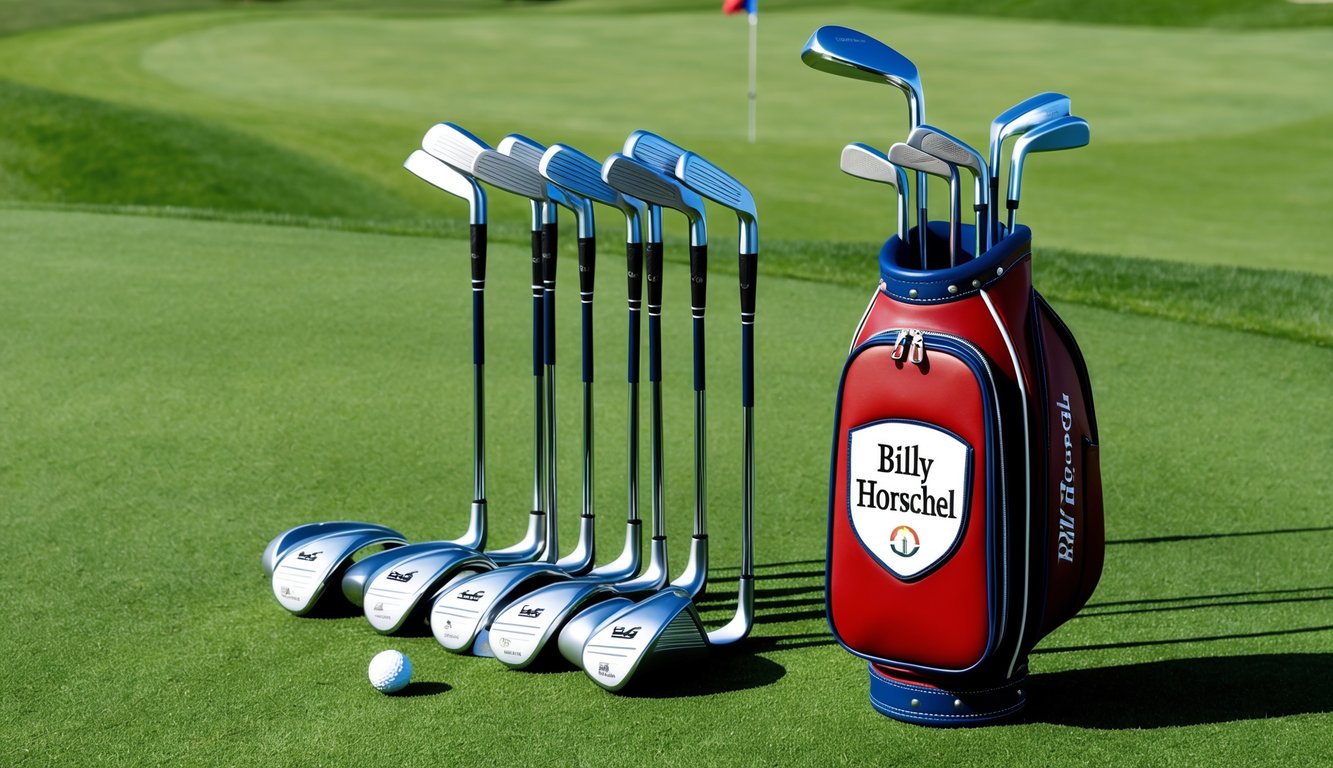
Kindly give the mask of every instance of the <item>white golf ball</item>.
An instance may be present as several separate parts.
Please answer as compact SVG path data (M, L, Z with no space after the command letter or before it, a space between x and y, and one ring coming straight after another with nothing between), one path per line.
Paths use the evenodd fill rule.
M412 671L411 663L405 655L396 650L386 650L377 654L370 662L368 673L371 684L382 693L393 693L401 690L409 683Z

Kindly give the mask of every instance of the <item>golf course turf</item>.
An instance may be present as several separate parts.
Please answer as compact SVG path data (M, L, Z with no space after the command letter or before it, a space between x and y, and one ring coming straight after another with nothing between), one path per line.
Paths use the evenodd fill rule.
M1319 765L1333 750L1333 501L1328 466L1333 454L1333 272L1326 211L1333 209L1332 17L1326 9L1216 0L1197 19L1059 16L1071 3L1020 3L1004 18L903 3L761 3L759 143L745 142L745 23L708 4L661 0L622 13L610 2L327 3L63 2L9 17L0 46L0 513L7 532L9 619L0 629L0 765ZM512 131L605 157L636 127L654 130L713 159L751 187L759 204L757 622L752 637L685 672L616 697L564 667L527 674L444 652L429 634L382 638L360 616L296 619L275 603L258 557L271 536L297 523L356 518L390 524L415 541L461 535L471 499L471 371L466 206L403 172L401 162L437 120L456 121L493 143ZM841 175L837 152L851 140L884 148L906 136L906 113L896 90L819 75L796 60L805 36L823 22L859 27L901 50L921 66L929 121L979 146L992 115L1038 90L1065 91L1093 129L1087 149L1030 158L1019 220L1034 229L1033 278L1077 335L1091 373L1100 425L1108 543L1105 573L1087 608L1033 651L1029 708L1013 723L976 730L934 730L888 721L869 707L865 665L834 644L823 617L823 562L833 398L847 343L876 280L875 253L893 224L892 190ZM487 297L488 482L492 547L519 540L530 503L531 399L526 202L493 193ZM734 216L710 206L709 487L712 581L700 611L711 627L731 616L739 550L740 388ZM596 493L601 562L621 547L625 490L625 297L621 217L598 210ZM693 498L688 283L684 218L668 213L665 292L666 504L674 567L683 563ZM573 226L562 225L559 398L561 540L573 544L578 506L580 400ZM416 671L402 696L381 696L365 679L368 660L385 647L406 652ZM933 217L944 212L945 188L931 187Z

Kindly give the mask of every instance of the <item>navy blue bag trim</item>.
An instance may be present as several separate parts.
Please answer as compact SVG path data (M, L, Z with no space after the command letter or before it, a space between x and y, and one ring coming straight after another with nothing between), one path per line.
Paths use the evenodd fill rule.
M891 237L882 247L879 258L882 290L893 299L908 304L930 304L947 302L975 295L981 290L1000 280L1010 269L1031 255L1031 230L1019 224L1012 232L977 259L968 260L956 267L924 271L903 265L915 263L919 252L896 236Z
M1021 670L1014 678L996 686L981 689L945 688L919 685L891 677L872 663L869 667L871 705L880 713L897 720L931 726L964 726L985 724L1009 717L1020 711L1026 704L1026 669Z

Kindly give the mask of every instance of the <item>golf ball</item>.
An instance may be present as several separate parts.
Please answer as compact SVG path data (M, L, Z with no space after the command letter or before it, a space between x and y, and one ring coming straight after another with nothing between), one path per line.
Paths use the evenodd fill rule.
M404 688L410 680L412 669L411 663L405 655L396 650L385 650L374 656L369 665L368 673L371 684L382 693L394 693Z

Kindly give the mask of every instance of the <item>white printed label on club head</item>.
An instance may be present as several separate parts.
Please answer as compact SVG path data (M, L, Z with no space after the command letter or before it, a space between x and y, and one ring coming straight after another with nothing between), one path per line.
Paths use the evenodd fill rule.
M527 663L548 637L554 622L558 621L572 602L597 589L596 585L577 582L567 582L548 585L512 602L495 617L490 628L490 646L497 659L505 663L517 666Z
M948 431L916 421L884 420L853 429L849 432L847 505L852 527L863 546L890 572L904 581L920 578L947 560L961 540L967 517L971 479L972 449L967 443Z
M530 566L518 565L507 568L497 569L460 580L441 592L435 602L430 615L430 621L433 634L443 647L452 651L465 651L473 642L497 600L506 595L510 587L530 570Z
M314 538L284 555L275 567L272 578L273 593L280 603L290 611L299 614L307 610L311 601L319 595L326 579L347 553L347 549L365 537L364 532L357 531L342 535Z

